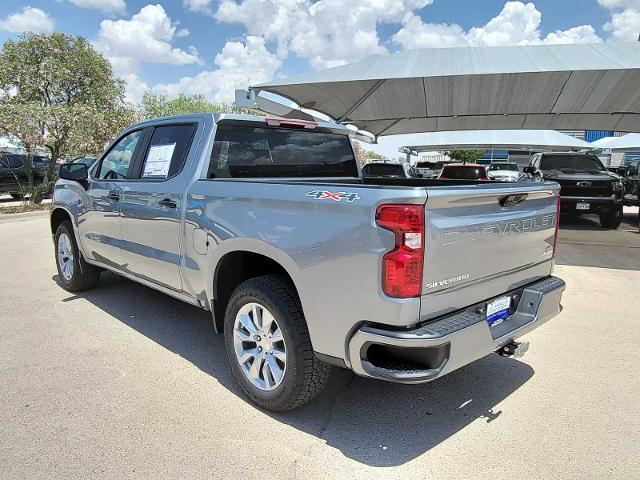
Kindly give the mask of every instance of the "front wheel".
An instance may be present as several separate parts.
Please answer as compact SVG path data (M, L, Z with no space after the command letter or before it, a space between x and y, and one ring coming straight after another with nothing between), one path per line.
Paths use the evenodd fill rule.
M55 248L55 255L59 281L62 287L69 291L79 291L89 289L95 286L99 279L100 273L100 269L85 262L78 249L71 223L68 221L63 221L58 227L54 238Z
M273 411L287 411L298 407L312 400L326 384L330 376L331 366L321 361L314 355L306 323L295 288L287 278L279 275L268 275L247 280L237 287L232 295L226 310L224 330L226 350L235 378L252 401L264 408Z
M622 207L609 211L600 214L600 222L602 227L606 229L617 229L620 225L622 221L623 213Z

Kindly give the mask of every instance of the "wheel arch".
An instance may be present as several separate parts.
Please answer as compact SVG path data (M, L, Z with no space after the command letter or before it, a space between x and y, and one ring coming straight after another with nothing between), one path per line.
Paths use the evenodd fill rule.
M237 249L223 253L216 265L213 276L213 292L211 309L213 314L214 326L216 333L222 333L224 329L224 320L226 308L231 295L236 288L243 282L249 279L265 275L281 275L290 280L299 300L300 295L293 275L290 270L284 266L282 261L264 252L246 249Z
M50 222L51 232L54 236L60 224L67 220L71 222L73 227L73 222L72 217L68 210L62 207L54 207L50 214Z

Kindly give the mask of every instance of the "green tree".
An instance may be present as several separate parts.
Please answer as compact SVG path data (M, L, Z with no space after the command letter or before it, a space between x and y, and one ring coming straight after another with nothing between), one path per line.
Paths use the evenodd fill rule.
M454 150L446 153L449 157L460 162L464 163L472 163L476 161L484 155L485 151L483 150Z
M31 199L38 201L51 186L57 161L60 157L99 152L114 135L134 119L134 110L124 102L124 82L114 77L110 63L83 37L56 33L50 35L25 33L15 41L9 40L5 42L0 53L0 119L0 131L15 136L23 143L30 157L36 149L48 150L51 161L42 185L34 186L30 172L30 188L41 191ZM29 157L28 164L29 173L31 161Z
M139 109L139 114L142 119L148 119L183 114L208 112L213 113L248 113L260 115L265 114L256 110L237 107L231 104L222 104L211 102L203 95L191 95L179 94L178 97L170 98L167 96L147 91L144 94Z
M362 145L359 141L354 141L353 144L355 151L356 160L357 159L361 166L366 164L373 160L380 160L384 158L384 156L378 153L371 150L365 150Z

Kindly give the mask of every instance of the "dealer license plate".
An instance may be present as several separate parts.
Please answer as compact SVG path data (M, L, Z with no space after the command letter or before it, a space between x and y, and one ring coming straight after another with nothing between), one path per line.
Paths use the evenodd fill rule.
M486 314L486 320L490 327L500 323L509 316L510 307L511 303L511 296L505 296L496 299L487 303Z
M581 202L576 204L576 209L579 210L589 210L590 208L590 204L586 202Z

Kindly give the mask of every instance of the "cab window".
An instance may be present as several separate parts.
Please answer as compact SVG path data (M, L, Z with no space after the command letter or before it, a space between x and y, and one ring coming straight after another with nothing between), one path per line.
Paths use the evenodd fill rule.
M123 137L104 157L101 163L97 177L101 179L110 179L114 180L121 179L126 179L135 151L143 136L143 130L137 130Z

